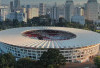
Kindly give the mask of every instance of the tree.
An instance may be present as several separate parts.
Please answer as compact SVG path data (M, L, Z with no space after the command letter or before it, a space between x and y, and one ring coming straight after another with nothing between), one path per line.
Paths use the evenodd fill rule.
M13 19L13 27L15 28L19 26L20 25L18 20L17 19Z
M96 31L96 26L94 22L93 24L93 21L86 20L85 22L86 22L84 26L84 28L89 30Z
M0 68L15 68L15 62L16 64L15 57L10 53L6 53L8 54L4 54L0 56Z
M60 65L65 64L65 59L63 55L59 53L61 52L57 49L48 49L48 51L43 53L41 57L40 58L40 62L41 62L43 66L47 68L49 65L49 68L51 64L52 66L53 64L54 68L58 68Z
M31 19L32 26L33 25L37 25L36 26L40 23L40 17L35 17Z
M33 59L27 58L22 58L18 60L16 65L18 65L15 67L20 68L36 68L36 61L31 60Z
M94 62L97 67L98 68L100 68L100 56L96 56L94 59Z
M25 27L25 22L23 21L21 22L20 23L20 27Z
M54 68L54 66L52 65L48 65L48 68Z

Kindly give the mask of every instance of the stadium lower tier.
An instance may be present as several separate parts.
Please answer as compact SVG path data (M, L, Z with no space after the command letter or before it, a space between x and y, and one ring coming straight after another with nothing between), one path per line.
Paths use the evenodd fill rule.
M66 62L81 62L79 63L85 62L89 60L89 58L94 56L99 52L99 48L100 44L95 44L97 45L91 45L86 47L72 48L58 48L63 56L66 58ZM17 46L4 43L1 42L0 45L1 53L12 53L16 58L17 59L27 57L33 58L31 59L35 60L39 60L39 59L43 53L44 52L48 50L47 48L35 48L25 47L21 47Z

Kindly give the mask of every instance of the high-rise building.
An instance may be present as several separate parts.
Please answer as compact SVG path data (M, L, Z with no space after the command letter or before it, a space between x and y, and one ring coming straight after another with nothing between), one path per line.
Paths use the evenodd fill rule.
M17 13L16 12L12 12L8 14L7 19L11 20L16 19L17 19Z
M26 5L26 8L31 8L31 5Z
M20 0L14 0L14 8L16 9L20 8Z
M52 20L52 21L56 21L56 23L59 19L59 10L56 4L55 2L55 4L51 9L50 16Z
M27 9L23 7L24 8L20 8L22 9L21 12L26 13L26 11Z
M88 0L88 3L93 2L97 2L97 0Z
M59 6L59 18L64 18L65 13L64 9L64 5L60 5L62 6Z
M17 20L21 22L22 21L27 22L27 13L17 12Z
M1 0L0 1L0 6L1 4Z
M75 15L85 16L84 15L84 11L83 7L75 7L74 14Z
M5 21L6 16L5 18L6 15L5 14L5 9L0 9L0 21Z
M93 21L98 20L98 5L97 0L88 0L88 1L85 7L85 19Z
M67 0L65 4L65 19L67 22L71 22L71 19L74 14L74 4L73 0Z
M38 11L39 13L39 9L37 8L27 8L27 17L28 19L32 19L34 17L38 17L39 15Z
M85 23L85 19L84 16L77 15L73 15L75 16L72 16L72 20L71 18L72 22L78 23L82 25L86 24Z
M100 5L99 3L98 12L98 18L100 21Z
M17 12L12 12L8 14L8 19L12 20L15 19L17 19L20 23L22 21L27 22L27 14L25 13L19 12L21 11L15 11Z
M10 11L13 12L14 10L14 5L12 0L10 3Z
M42 15L46 15L46 5L44 3L40 3L39 6L39 15L41 16Z
M7 17L9 9L8 6L0 6L0 21L5 21Z

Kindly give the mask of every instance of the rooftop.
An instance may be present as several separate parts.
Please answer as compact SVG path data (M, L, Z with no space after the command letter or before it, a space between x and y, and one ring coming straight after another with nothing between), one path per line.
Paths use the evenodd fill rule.
M70 48L79 47L83 47L96 44L100 44L100 34L98 33L86 30L72 28L58 27L24 27L20 28L17 28L9 29L1 31L0 32L0 42L2 42L13 45L24 47L40 48ZM48 40L41 40L33 38L30 38L22 35L22 33L27 31L31 31L32 30L55 30L60 31L69 32L76 35L76 37L72 39L66 40L50 40L52 41Z

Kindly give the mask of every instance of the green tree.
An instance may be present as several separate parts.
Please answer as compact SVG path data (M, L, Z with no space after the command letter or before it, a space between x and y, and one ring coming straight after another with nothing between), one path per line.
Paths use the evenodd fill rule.
M40 17L36 17L32 18L30 23L33 25L37 25L36 26L40 23Z
M15 68L15 62L16 64L15 57L10 53L6 53L8 54L4 54L0 56L0 68Z
M48 68L54 68L54 66L52 65L48 65Z
M31 27L32 26L32 22L31 19L28 19L27 24L27 26Z
M36 68L36 61L31 60L33 59L27 58L22 58L18 60L16 66L18 68Z
M53 68L58 68L60 65L65 64L65 59L63 55L59 53L61 52L57 49L48 49L48 51L43 53L41 57L40 58L40 62L41 62L43 66L47 68L48 66L53 65L55 67Z
M23 21L21 22L20 23L19 27L25 27L25 22Z
M94 62L97 67L98 68L100 68L100 56L96 56L94 59Z
M85 22L86 22L84 26L84 29L93 30L91 31L96 31L96 26L94 22L93 24L93 21L86 20Z
M18 20L17 19L13 19L13 26L11 27L15 28L19 26L20 24Z

